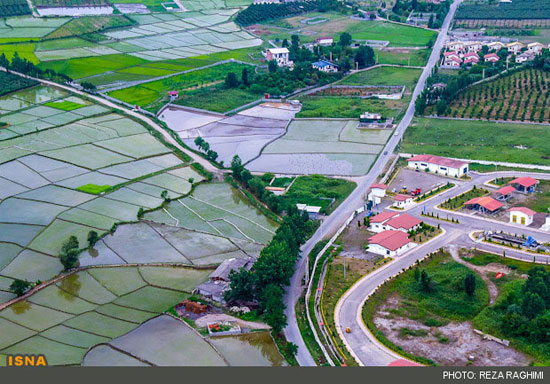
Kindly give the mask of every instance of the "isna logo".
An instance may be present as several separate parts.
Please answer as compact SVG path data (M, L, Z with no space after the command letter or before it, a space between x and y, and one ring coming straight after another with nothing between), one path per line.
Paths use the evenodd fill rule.
M46 357L42 354L35 355L33 354L18 354L14 355L7 355L6 366L23 367L31 367L48 366L47 362Z

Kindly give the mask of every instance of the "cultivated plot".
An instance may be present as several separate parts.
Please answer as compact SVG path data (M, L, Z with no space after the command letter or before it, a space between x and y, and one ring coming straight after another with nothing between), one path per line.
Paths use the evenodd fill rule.
M366 174L391 134L391 130L361 130L357 128L358 122L354 120L324 120L308 119L306 120L295 120L289 125L286 135L266 146L259 157L251 162L247 166L251 171L255 171L294 174L358 175Z

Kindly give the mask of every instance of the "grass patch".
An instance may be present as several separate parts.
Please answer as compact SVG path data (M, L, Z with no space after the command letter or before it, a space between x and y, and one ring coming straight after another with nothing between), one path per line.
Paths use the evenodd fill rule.
M378 40L389 41L391 46L404 46L409 47L426 46L431 39L436 37L437 33L433 31L421 28L386 22L378 21L362 21L351 25L347 28L346 32L350 33L354 39L367 40Z
M114 187L107 185L86 184L76 188L76 190L92 194L99 195L109 190Z
M349 118L358 119L360 115L366 111L373 113L379 113L384 117L392 117L395 119L404 110L406 103L402 100L390 100L364 99L352 97L337 97L333 96L327 97L306 97L300 99L302 106L302 110L295 116L298 118L315 118L319 117L328 118Z
M430 54L430 50L424 49L418 50L397 51L391 50L375 50L375 54L378 59L378 64L408 65L413 66L422 66L426 65L428 59Z
M517 260L490 253L486 253L478 250L468 250L467 253L462 252L461 257L466 261L474 265L481 266L485 266L489 264L494 263L501 264L510 268L511 269L516 271L521 274L526 274L534 266L533 263ZM550 266L544 264L544 268L548 271L550 271Z
M321 175L299 176L284 197L288 201L292 204L304 204L322 207L321 212L328 214L334 210L356 187L356 183L341 179L334 179Z
M423 118L416 118L405 132L402 148L402 152L413 153L425 153L442 156L478 160L487 160L516 163L550 165L550 131L547 126L538 125L503 123L498 123L483 121L470 121ZM521 145L527 149L516 148ZM488 166L494 170L495 166ZM504 170L502 166L498 170Z
M485 283L479 276L475 274L476 284L476 289L473 296L468 296L464 289L464 278L473 272L465 266L454 261L445 252L439 252L431 255L417 266L432 278L433 284L432 290L428 292L422 289L422 285L415 277L415 267L408 270L386 283L364 304L362 315L366 325L383 344L404 356L425 364L434 365L433 361L425 358L411 355L400 347L392 343L374 324L374 317L382 305L393 295L398 295L400 299L397 309L390 310L393 314L415 320L431 326L440 326L452 321L467 321L472 319L480 313L489 303L489 293Z
M389 67L383 66L355 73L341 80L338 84L347 85L405 85L408 89L414 86L418 80L422 71L421 69L396 67Z
M175 104L198 108L216 112L224 113L257 100L261 98L262 95L255 94L247 90L236 88L232 89L228 89L217 86L218 87L207 87L184 93L179 95L179 99L175 103Z
M473 162L469 164L470 171L475 171L481 173L486 173L498 171L510 171L527 172L531 172L550 173L550 170L536 169L532 169L517 167L497 166L493 165L483 164Z
M57 109L66 111L70 111L85 107L85 105L83 104L78 103L66 100L58 102L49 102L43 105Z

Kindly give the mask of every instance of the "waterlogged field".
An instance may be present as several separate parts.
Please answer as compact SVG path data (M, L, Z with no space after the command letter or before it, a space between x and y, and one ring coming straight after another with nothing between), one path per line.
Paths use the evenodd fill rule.
M294 174L356 175L366 174L391 134L391 130L357 130L358 120L321 120L309 119L305 120L294 120L289 126L286 134L264 148L259 158L249 163L247 167L252 171Z
M154 209L162 204L161 194L165 191L168 197L179 197L189 193L193 183L200 183L204 178L189 167L169 149L159 142L139 123L80 98L52 88L34 87L0 98L0 121L4 122L4 128L0 129L0 277L5 283L0 286L2 302L14 297L7 290L13 278L35 281L51 279L63 269L58 258L62 245L71 236L76 236L81 249L88 247L88 233L93 230L100 236L113 230L116 223L138 221L138 211ZM83 264L93 264L83 259Z
M93 268L71 275L41 290L35 294L0 311L0 323L3 331L0 335L0 354L45 354L49 365L79 365L89 349L100 343L106 343L135 329L142 323L158 315L189 296L192 290L199 284L206 280L211 270L199 270L177 267L145 267ZM189 355L188 365L193 365L193 359L201 359L197 349L193 348L193 355L188 348L180 353ZM197 339L191 338L189 342L208 345L195 331L190 331Z

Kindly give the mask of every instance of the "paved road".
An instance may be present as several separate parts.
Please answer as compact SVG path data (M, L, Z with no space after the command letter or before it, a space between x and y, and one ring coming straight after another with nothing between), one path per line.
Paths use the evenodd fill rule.
M107 107L119 110L135 118L140 120L161 134L166 141L191 157L195 162L200 163L206 170L219 175L222 171L215 167L207 160L186 148L182 146L165 130L150 118L132 110L98 96L86 93L69 86L46 80L35 78L19 73L13 71L9 71L20 76L32 79L41 83L62 89L88 98ZM6 68L0 67L0 70L5 71Z
M493 220L488 220L476 215L463 214L454 212L450 213L440 211L441 216L458 219L461 224L453 224L422 216L423 221L432 225L440 224L446 232L427 244L414 248L397 259L374 273L367 275L363 278L341 298L335 310L335 321L337 329L351 353L362 365L369 366L387 365L395 359L402 358L378 342L366 328L361 318L361 311L364 303L369 295L383 282L407 268L430 253L452 244L459 247L475 248L492 252L502 253L505 249L495 245L474 242L469 236L471 232L488 230L531 235L539 241L550 242L550 233L541 231L535 228L526 228L522 226ZM484 183L498 177L518 176L518 172L500 172L493 174L472 175L472 180L466 182L456 181L457 187L447 191L425 202L409 209L405 212L418 217L425 207L427 212L437 212L436 206L449 198L471 189L473 185L480 186ZM522 259L532 263L534 255L506 248L507 257ZM522 173L540 179L550 179L550 174ZM538 262L550 261L550 256L542 255L536 255ZM342 331L347 327L351 327L353 333L347 334Z
M303 279L305 272L307 256L317 242L327 235L335 233L338 229L353 212L364 204L364 196L370 185L374 183L382 171L410 123L414 115L415 107L415 100L425 87L425 83L440 56L440 52L444 45L450 23L458 6L463 0L455 0L442 26L441 31L434 45L429 60L420 77L415 88L408 108L395 133L386 144L385 148L367 175L360 179L357 187L350 195L323 223L323 230L319 229L302 248L302 256L298 261L295 268L295 272L291 280L291 284L285 296L286 313L288 324L284 331L286 338L298 346L297 360L300 365L307 366L316 365L305 344L301 335L296 321L295 306L303 290Z

